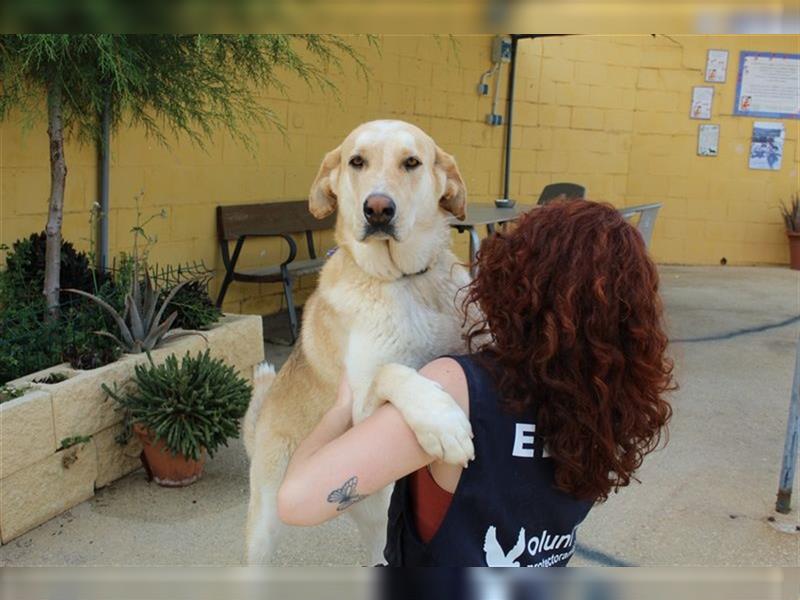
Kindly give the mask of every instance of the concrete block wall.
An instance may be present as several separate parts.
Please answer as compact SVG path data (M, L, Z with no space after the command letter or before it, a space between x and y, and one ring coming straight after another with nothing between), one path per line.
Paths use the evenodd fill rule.
M730 264L786 264L789 256L777 206L798 189L798 120L785 120L787 138L780 172L752 171L746 165L753 118L732 117L739 50L797 51L796 38L788 36L572 36L520 42L513 138L511 197L533 203L546 183L571 180L586 185L591 197L621 206L657 201L663 202L651 249L656 260L666 263L718 264L723 257ZM258 145L255 156L221 132L203 150L180 138L163 147L137 130L124 129L112 137L111 234L112 253L129 248L136 215L134 197L142 191L141 210L145 216L164 210L167 218L153 220L146 229L159 238L151 257L162 264L201 260L222 275L222 264L216 240L214 207L225 204L305 198L321 158L357 124L375 118L398 118L417 123L456 156L473 201L490 202L502 194L504 128L485 125L492 98L477 96L479 75L490 66L491 36L382 36L380 54L361 37L350 38L366 57L371 72L367 81L350 66L332 76L339 89L339 99L310 88L300 81L287 80L286 94L264 89L263 99L287 128L284 137L276 129L254 132ZM49 182L46 131L42 122L26 133L14 119L0 125L0 243L7 244L44 226ZM66 152L69 169L64 227L65 237L85 248L89 237L88 210L97 197L97 165L95 149L70 143ZM698 121L688 118L692 86L703 84L705 57L710 47L730 50L726 84L716 84L712 121L721 125L720 156L696 157ZM233 312L268 314L284 305L280 285L232 284L224 308ZM246 245L242 266L279 262L288 252L282 241L252 241ZM314 276L301 279L297 295L301 303L315 287ZM499 113L505 114L507 66L501 76ZM453 233L455 249L466 258L467 237ZM318 234L317 247L328 248L333 244L329 233Z
M532 175L522 173L523 165L511 165L534 184L511 191L524 199L532 188L556 179L585 183L592 198L606 200L618 206L662 202L651 249L656 260L667 263L719 264L723 257L728 264L784 264L789 256L778 205L800 189L798 181L798 121L785 119L786 139L782 169L776 172L750 170L747 163L754 118L732 116L740 50L797 52L796 40L788 36L574 36L521 43L520 71L529 74L524 81L525 94L516 105L528 103L539 110L539 121L532 127L522 127L524 146L533 147L540 140ZM711 121L692 120L688 117L693 85L712 85L715 91ZM704 83L704 69L708 49L728 49L730 53L725 84ZM696 154L699 123L715 123L721 126L719 157L700 157Z

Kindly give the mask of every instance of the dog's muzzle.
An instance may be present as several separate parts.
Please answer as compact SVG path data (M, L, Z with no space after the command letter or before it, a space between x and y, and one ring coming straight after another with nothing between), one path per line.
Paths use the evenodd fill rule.
M395 238L395 229L393 224L396 214L396 205L393 199L384 194L373 193L369 195L364 202L363 207L363 213L366 220L366 226L364 232L364 239L372 235L381 234Z

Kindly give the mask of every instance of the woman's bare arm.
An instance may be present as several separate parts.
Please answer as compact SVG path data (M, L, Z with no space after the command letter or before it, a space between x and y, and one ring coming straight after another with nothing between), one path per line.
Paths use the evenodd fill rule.
M298 447L291 460L278 494L278 512L281 520L288 524L309 526L318 524L336 516L365 497L433 461L418 443L414 433L394 406L385 403L359 425L351 427L350 387L344 381L339 390L339 398L334 406L323 418L311 434ZM421 375L436 382L456 399L462 407L466 407L467 399L455 397L463 395L463 372L456 361L444 358L433 361L420 370Z

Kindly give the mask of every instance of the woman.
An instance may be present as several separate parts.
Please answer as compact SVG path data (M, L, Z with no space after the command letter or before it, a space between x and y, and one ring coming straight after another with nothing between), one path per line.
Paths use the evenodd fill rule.
M637 231L610 205L582 202L556 202L524 215L513 230L485 239L478 258L478 274L468 290L467 303L476 305L485 318L467 333L471 355L438 358L419 371L441 385L467 413L473 428L476 458L467 468L436 462L422 450L398 411L387 403L359 425L351 426L351 397L346 381L341 384L338 402L293 455L278 497L279 514L287 524L312 525L335 517L361 498L398 480L392 497L385 555L390 566L565 566L575 550L575 532L593 504L605 501L609 493L629 484L643 457L657 446L672 412L662 395L673 387L656 270Z

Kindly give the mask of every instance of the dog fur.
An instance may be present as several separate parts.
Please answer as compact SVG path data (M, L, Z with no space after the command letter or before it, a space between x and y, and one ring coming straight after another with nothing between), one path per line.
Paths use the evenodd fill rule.
M450 249L449 219L465 217L466 188L454 160L418 127L399 121L373 121L357 127L339 147L325 155L309 195L309 210L320 219L338 209L335 233L338 249L325 263L316 289L305 305L301 338L277 376L269 365L257 368L254 395L243 424L243 436L250 460L250 498L247 529L247 559L250 564L268 564L282 527L276 511L277 491L292 452L333 404L341 377L346 373L354 395L354 422L359 422L386 400L401 411L426 452L447 462L464 464L473 454L469 422L451 397L435 384L414 371L439 355L464 352L459 292L468 282L468 275ZM369 565L382 561L389 488L350 509L369 553ZM386 231L369 232L363 204L372 193L392 198L397 212ZM410 169L406 160L414 156L421 164ZM364 164L359 169L350 163L356 154Z

